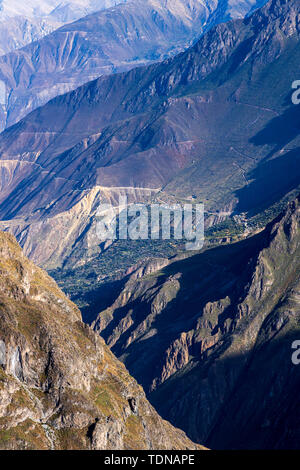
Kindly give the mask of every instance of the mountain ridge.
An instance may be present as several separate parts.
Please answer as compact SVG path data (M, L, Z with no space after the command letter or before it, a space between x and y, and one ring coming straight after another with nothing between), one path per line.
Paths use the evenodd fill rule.
M294 392L300 381L299 368L292 363L292 344L299 336L300 305L299 300L300 279L299 250L300 195L262 232L235 244L210 249L195 255L162 263L163 269L157 263L141 275L129 277L112 304L96 316L97 303L88 312L94 311L94 321L90 315L89 321L136 378L141 381L151 402L157 407L162 415L176 425L180 424L190 437L196 441L200 440L213 449L244 449L297 448L299 430L293 416L297 415L297 405L294 401Z
M197 44L187 51L162 63L134 69L129 72L103 77L68 94L58 97L0 135L1 181L0 213L2 230L11 230L34 261L50 269L70 263L75 265L102 252L96 232L96 213L100 203L116 203L120 195L127 195L128 202L185 201L196 195L195 202L204 202L209 224L225 218L222 214L259 213L299 187L299 108L290 102L291 86L295 78L294 66L299 56L299 3L272 1L245 20L238 20L218 26L203 36ZM47 241L47 250L39 250L37 242L41 232ZM61 245L62 237L56 237L59 226L65 242ZM278 81L278 74L283 66L286 72Z
M48 0L43 2L34 0L25 2L26 4L15 3L14 0L2 0L0 4L0 24L1 28L0 39L0 55L4 55L37 40L57 29L64 24L75 20L91 12L110 7L122 2L122 0L74 0L63 2L56 0Z
M2 57L0 61L0 79L5 83L8 97L5 116L2 122L2 127L8 127L18 121L34 109L44 104L55 96L65 93L104 74L128 70L136 66L160 60L183 50L191 45L203 33L214 25L230 18L244 16L252 8L262 4L265 0L242 1L239 6L215 0L176 0L164 2L160 0L120 2L116 7L100 11L82 18L76 22L63 26L41 40L33 43L22 49Z
M191 442L182 432L161 419L146 399L143 390L129 374L123 365L116 359L105 345L103 340L95 335L90 328L83 324L79 310L59 289L54 280L25 257L13 236L0 232L0 420L0 448L18 450L71 450L188 449L202 449Z

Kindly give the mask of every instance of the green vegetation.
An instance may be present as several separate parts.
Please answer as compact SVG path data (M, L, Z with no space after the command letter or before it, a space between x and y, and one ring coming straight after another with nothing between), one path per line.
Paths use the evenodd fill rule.
M50 272L64 292L81 308L88 308L97 296L97 292L101 287L104 298L106 286L110 286L123 277L128 269L149 259L158 258L171 258L179 254L186 254L184 240L179 241L175 240L157 241L149 240L143 241L119 240L114 243L103 253L75 270L59 269ZM262 210L257 214L253 215L245 213L228 217L223 221L205 230L205 243L207 248L224 243L235 242L254 232L261 230L284 210L290 200L294 199L295 195L294 191L276 203Z
M242 235L245 229L243 225L235 221L233 217L228 217L225 221L207 229L206 234L207 241L210 241L212 239L234 238L238 237Z

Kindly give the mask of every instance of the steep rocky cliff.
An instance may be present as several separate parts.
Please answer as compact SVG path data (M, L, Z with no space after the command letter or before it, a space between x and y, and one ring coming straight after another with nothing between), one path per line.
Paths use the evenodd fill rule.
M299 402L296 395L300 385L300 367L292 364L292 342L300 339L300 196L283 213L262 232L236 244L211 249L185 259L170 260L169 265L158 271L147 274L140 278L133 274L113 304L98 315L92 326L104 337L114 353L123 360L129 370L143 385L149 397L163 416L184 429L192 439L200 441L212 448L297 448L299 444Z
M80 312L58 288L55 282L26 258L12 236L0 232L0 449L199 449L180 431L161 419L146 399L143 390L128 373L123 364L116 359L101 339L87 326L82 323Z

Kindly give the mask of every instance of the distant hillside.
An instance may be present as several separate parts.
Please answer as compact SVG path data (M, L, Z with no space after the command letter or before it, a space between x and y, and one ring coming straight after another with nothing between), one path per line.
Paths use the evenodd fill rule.
M10 18L0 27L0 46L11 40L16 41L21 29L31 43L22 49L0 57L0 78L6 85L8 99L5 115L0 116L0 129L10 126L25 116L34 109L44 104L52 98L75 88L102 75L131 69L136 66L163 59L170 55L174 55L188 47L204 32L219 23L236 17L243 18L251 9L263 4L267 0L243 0L237 1L210 0L132 0L124 5L125 1L110 0L106 1L76 0L65 6L61 5L52 11L49 17L54 24L50 27L45 20L34 16L33 21L39 23L34 25L28 20L24 21L21 17ZM85 16L105 6L110 6L119 3L116 7ZM55 29L53 33L39 40L38 28L43 28L43 36ZM82 18L77 22L58 27L77 18ZM57 0L52 0L51 5L57 4ZM28 4L23 10L30 9ZM37 0L31 2L36 5Z
M16 0L0 0L0 55L6 54L22 47L34 41L38 40L67 23L74 21L95 11L110 7L122 2L122 0L71 0L67 1L55 0L28 0L24 1Z
M178 201L204 201L207 214L207 224L215 223L232 214L256 215L299 188L300 176L299 153L300 108L291 103L292 87L300 55L299 2L273 0L246 20L237 20L215 27L190 49L167 61L120 74L106 76L55 99L0 135L0 208L1 228L15 234L29 256L40 265L51 269L68 264L73 268L99 254L102 248L95 231L96 215L100 202L117 202L120 195L127 195L129 202Z

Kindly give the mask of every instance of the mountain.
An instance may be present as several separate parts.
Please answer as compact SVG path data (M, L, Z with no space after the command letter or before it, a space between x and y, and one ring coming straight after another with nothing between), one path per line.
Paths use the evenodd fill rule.
M299 447L299 406L294 394L300 385L300 368L292 363L292 343L300 339L300 194L265 230L240 242L203 251L197 255L150 262L129 276L114 302L90 321L118 357L123 360L130 372L144 387L149 398L164 418L179 426L195 441L201 441L213 449L295 449ZM94 304L94 315L97 309Z
M4 115L0 116L0 128L8 127L18 121L34 109L44 104L52 98L75 88L102 75L127 70L139 65L163 59L170 55L174 55L191 45L204 32L216 24L234 17L244 17L250 9L262 5L266 0L244 0L227 2L223 0L133 0L102 11L90 15L74 23L66 25L40 40L0 58L0 79L5 83L7 94L7 104ZM50 16L57 21L62 20L55 9ZM104 2L93 2L92 6L98 5L98 10ZM7 32L3 29L4 38L8 37ZM71 3L72 11L77 4ZM88 4L87 0L82 0L84 5ZM72 17L68 15L67 20L71 21ZM78 16L82 16L81 9Z
M187 438L184 433L161 419L146 399L143 390L128 373L124 366L116 359L105 345L103 340L81 321L80 312L59 289L54 281L44 272L32 264L24 255L12 235L0 233L0 436L0 449L42 449L62 449L66 450L93 449L127 450L132 449L202 449Z
M25 2L21 2L18 0L0 0L0 55L6 54L22 47L45 36L61 26L69 22L74 21L93 12L110 7L122 2L122 0L74 0L70 1L50 0L29 0Z
M51 269L69 264L73 267L99 254L102 248L96 232L96 215L100 202L117 203L119 195L127 195L129 203L135 201L188 200L205 201L208 225L233 214L245 214L250 217L263 211L299 187L300 176L299 153L299 107L291 103L291 85L295 79L295 64L299 62L299 2L273 0L245 20L236 20L213 28L187 51L161 63L134 69L126 73L105 76L49 102L0 135L0 207L1 229L13 232L29 256L41 266ZM44 246L39 245L42 237Z

